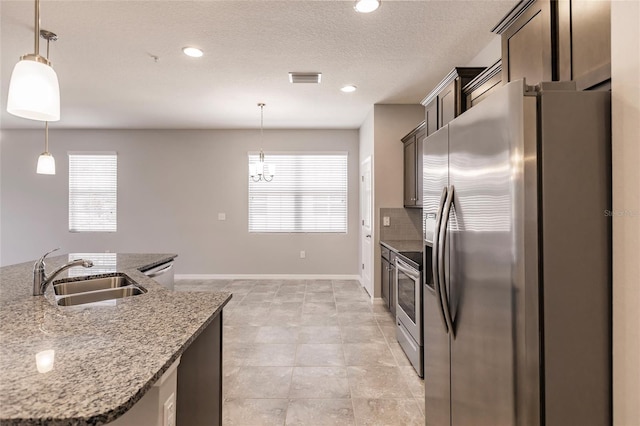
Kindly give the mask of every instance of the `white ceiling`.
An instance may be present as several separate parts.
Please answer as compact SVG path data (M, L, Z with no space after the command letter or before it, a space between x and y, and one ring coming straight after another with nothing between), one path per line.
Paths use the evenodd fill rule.
M177 129L254 128L259 127L259 102L265 102L265 128L359 128L374 103L417 103L455 66L466 65L494 36L489 29L514 6L514 0L383 1L381 8L372 14L358 14L353 9L353 1L264 1L63 1L43 0L41 4L41 27L59 34L59 40L51 45L51 59L60 81L62 119L51 128L173 128ZM1 21L1 128L41 128L41 123L14 117L6 112L6 96L11 71L20 56L33 51L33 0L10 1L2 0L0 4ZM321 85L293 85L288 82L289 71L318 71L323 73ZM203 48L205 56L199 59L186 57L180 49L187 45ZM349 95L338 91L343 84L355 84L359 90ZM45 54L46 45L43 41L41 51Z

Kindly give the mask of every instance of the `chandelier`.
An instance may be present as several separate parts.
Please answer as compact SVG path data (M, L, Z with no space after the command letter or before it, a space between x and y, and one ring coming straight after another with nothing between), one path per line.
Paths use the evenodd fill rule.
M259 159L257 163L250 164L249 168L250 174L251 179L255 182L263 181L270 182L272 181L275 174L275 165L269 165L265 164L264 157L264 153L262 149L263 141L263 114L265 103L259 103L257 104L260 108L261 113L260 130L260 148Z

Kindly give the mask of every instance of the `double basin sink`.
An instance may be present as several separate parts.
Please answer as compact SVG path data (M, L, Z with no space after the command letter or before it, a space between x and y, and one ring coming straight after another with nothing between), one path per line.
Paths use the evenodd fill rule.
M57 305L63 306L71 306L93 304L108 305L115 304L117 300L126 297L134 296L146 293L145 289L139 286L123 273L116 273L96 278L88 277L84 279L72 278L58 280L53 282L53 288Z

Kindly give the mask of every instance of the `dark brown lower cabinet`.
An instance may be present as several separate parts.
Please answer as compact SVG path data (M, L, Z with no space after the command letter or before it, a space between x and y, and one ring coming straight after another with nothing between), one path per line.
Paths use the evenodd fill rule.
M395 293L395 253L384 246L381 246L381 251L382 255L381 260L381 284L382 288L381 290L382 298L390 312L395 316L395 306L396 302Z

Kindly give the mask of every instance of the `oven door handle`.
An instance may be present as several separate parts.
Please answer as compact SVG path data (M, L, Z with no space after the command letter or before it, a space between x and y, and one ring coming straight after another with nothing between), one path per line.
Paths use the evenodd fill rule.
M442 215L440 228L438 236L438 245L439 249L438 258L439 263L438 268L439 281L441 286L441 301L444 314L447 325L452 337L455 337L455 333L450 307L446 283L445 264L445 258L444 254L446 249L448 226L451 208L453 204L453 200L455 193L455 189L453 185L450 188Z
M419 271L417 271L412 267L397 257L396 258L396 267L404 273L408 275L414 279L419 279L420 275Z
M444 309L442 305L441 288L439 277L439 268L438 264L439 256L439 246L438 242L440 223L442 220L442 214L444 206L446 203L448 192L448 188L444 186L441 196L436 216L433 239L432 256L432 271L434 284L434 288L436 293L437 303L445 331L447 334L449 330L445 316Z

